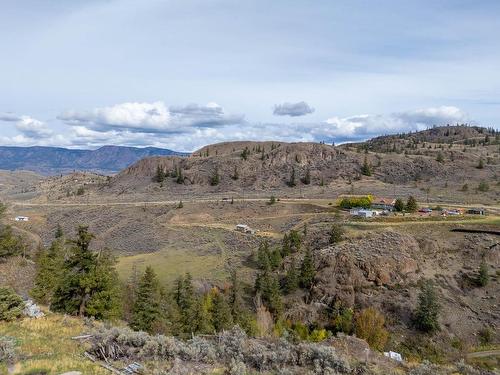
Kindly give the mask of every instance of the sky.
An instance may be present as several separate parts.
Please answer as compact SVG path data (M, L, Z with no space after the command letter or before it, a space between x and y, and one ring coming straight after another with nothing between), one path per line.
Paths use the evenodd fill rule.
M231 0L0 0L0 145L27 146L38 145L77 148L95 148L103 145L152 146L190 152L206 144L236 140L321 141L338 143L367 139L378 135L419 130L435 125L466 123L500 128L500 1L494 0Z

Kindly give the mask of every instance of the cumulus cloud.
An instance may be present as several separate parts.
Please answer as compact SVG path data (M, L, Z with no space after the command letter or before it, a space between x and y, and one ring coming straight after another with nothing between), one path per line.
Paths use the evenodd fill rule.
M275 105L274 108L273 114L277 116L286 116L297 117L306 115L314 112L314 108L310 107L306 102L302 101L297 103L289 103L287 102L280 104Z
M173 107L169 108L161 101L150 103L122 103L110 107L98 108L91 111L80 112L76 111L68 111L62 114L58 118L67 124L75 126L83 126L97 131L124 130L132 132L161 133L177 133L186 131L193 127L213 127L230 124L243 123L244 117L226 114L223 108L215 103L210 103L204 106L193 104L181 107Z
M464 123L469 121L468 115L457 107L447 106L440 107L421 109L390 114L388 115L371 115L367 114L341 118L337 117L333 117L326 120L324 129L319 131L331 137L341 137L354 140L361 139L376 135L399 132L418 131L423 130L433 125L438 125Z
M44 122L40 121L29 116L20 116L13 113L2 113L0 116L0 121L7 122L15 122L15 126L18 131L24 136L23 140L25 139L38 138L45 138L49 137L53 134L52 130L48 128Z
M337 143L362 140L384 134L422 130L432 126L469 122L469 116L459 108L447 106L406 111L383 115L367 114L345 117L332 117L324 121L313 122L271 123L246 122L242 116L227 114L222 107L214 103L203 105L194 104L168 108L160 102L155 103L127 103L86 112L73 112L71 116L67 113L59 117L71 126L62 135L51 132L43 123L28 116L17 116L13 114L0 114L0 121L12 122L20 134L10 137L0 137L0 144L23 145L47 145L86 148L92 148L110 144L130 146L151 146L168 148L180 151L191 151L207 144L235 140L274 140L288 142L334 141Z

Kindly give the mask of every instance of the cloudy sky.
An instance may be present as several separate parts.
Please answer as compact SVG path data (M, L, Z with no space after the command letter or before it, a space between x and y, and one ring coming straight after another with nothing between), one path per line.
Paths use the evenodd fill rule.
M387 133L422 129L435 124L465 122L500 127L500 0L468 0L192 0L1 0L0 8L0 145L49 145L84 148L93 148L107 144L165 147L181 151L191 151L203 145L220 141L249 139L264 140L345 142Z

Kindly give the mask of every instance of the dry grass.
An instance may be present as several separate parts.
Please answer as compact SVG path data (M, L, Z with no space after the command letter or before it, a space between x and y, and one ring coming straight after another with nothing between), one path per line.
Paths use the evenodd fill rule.
M14 339L19 360L13 367L13 374L25 374L37 370L41 373L54 374L70 371L80 371L85 374L108 374L107 371L87 360L83 357L84 347L79 343L69 338L84 333L85 329L82 321L75 318L53 314L49 314L45 317L38 319L25 319L10 323L0 322L0 335L9 337ZM0 373L6 373L7 370L5 366L0 368Z

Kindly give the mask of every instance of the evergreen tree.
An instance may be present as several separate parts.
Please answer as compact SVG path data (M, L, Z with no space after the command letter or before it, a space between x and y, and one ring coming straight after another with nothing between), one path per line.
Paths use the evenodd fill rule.
M270 252L270 254L269 259L271 268L274 270L278 269L281 266L282 260L281 252L279 248L276 248Z
M64 249L62 241L58 240L53 242L48 250L40 249L36 257L36 272L34 282L34 286L30 293L37 302L50 305L54 292L61 282L62 280L64 269Z
M183 173L181 168L180 167L177 169L176 176L176 183L179 184L183 184L184 182L184 178Z
M64 233L60 224L58 224L55 234L55 238L58 239L62 238L64 235Z
M290 177L288 181L287 180L287 185L290 187L294 187L296 186L295 175L295 169L293 166L292 169Z
M478 284L479 286L484 287L488 284L489 280L489 276L488 267L485 261L483 260L480 265L478 275L478 280L477 278Z
M240 155L242 159L246 161L247 160L249 155L250 155L250 149L249 151L248 147L245 147L245 148L241 153Z
M300 283L303 288L310 288L314 280L315 275L316 271L315 270L311 251L308 249L305 254L301 267L300 274Z
M418 208L418 205L416 200L413 196L409 196L409 197L406 204L406 210L409 212L416 212Z
M442 152L440 150L437 155L436 160L437 162L442 163L444 162L444 157Z
M267 270L271 269L271 264L270 255L269 244L267 240L262 242L261 242L258 249L257 257L257 261L260 269L263 270Z
M335 244L341 242L343 238L344 232L344 230L342 226L338 224L333 224L330 231L329 239L329 243L331 244Z
M4 287L0 287L0 321L13 321L21 316L25 305L21 297L14 292L11 288Z
M395 211L402 212L404 210L405 206L405 205L402 199L398 198L397 198L395 202L394 207Z
M196 322L194 318L196 303L196 298L192 282L192 276L187 272L184 277L179 277L176 283L175 295L175 299L178 308L181 330L185 333L194 333L196 328Z
M272 314L276 317L281 314L283 309L283 305L280 287L279 281L277 276L269 271L265 271L260 277L259 286L258 292L260 292L262 296L263 301Z
M233 174L231 177L232 179L236 181L237 180L239 179L239 175L237 166L235 164Z
M482 158L480 158L477 168L478 169L483 169L484 167L484 162Z
M299 285L299 281L300 276L295 263L295 260L292 260L290 267L287 272L285 279L285 292L290 293L298 289Z
M372 175L371 166L368 162L367 157L365 156L363 165L361 169L361 173L366 176L370 176Z
M209 292L204 295L200 298L196 299L194 307L194 324L192 333L209 334L213 333L215 329L213 325L213 318L212 314L213 308L213 295Z
M437 296L433 285L431 281L426 281L422 284L420 293L418 297L418 305L414 314L415 322L418 329L422 331L431 333L439 329L438 317L440 309L440 306L437 300Z
M213 324L216 331L220 331L225 330L232 328L233 324L233 320L230 307L225 297L221 292L217 292L213 299Z
M20 254L23 252L23 245L22 241L19 237L15 236L10 226L3 226L0 222L0 259Z
M115 261L109 252L105 251L95 253L90 250L89 246L93 236L86 226L79 226L77 238L71 241L72 245L68 259L64 262L64 266L62 279L55 291L52 300L51 309L73 315L94 317L98 319L111 319L117 317L120 311L119 294L119 282L115 267Z
M136 294L136 300L133 307L133 312L131 324L131 327L135 330L145 331L149 333L154 333L154 329L162 319L162 313L160 309L161 297L161 291L158 279L152 267L148 266L145 271L139 282Z
M243 294L240 281L239 282L237 271L233 270L231 273L231 285L229 297L229 301L231 309L232 317L235 322L239 323L239 319L242 315L245 309L244 307Z
M156 182L161 183L165 180L166 174L162 166L158 165L157 168L154 178L155 183Z
M302 179L302 183L306 185L309 185L311 183L311 179L310 170L311 169L307 168L305 174L305 175Z
M218 168L215 168L212 173L212 174L210 178L210 185L213 186L217 186L220 182L220 178L218 170Z

